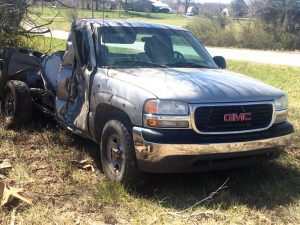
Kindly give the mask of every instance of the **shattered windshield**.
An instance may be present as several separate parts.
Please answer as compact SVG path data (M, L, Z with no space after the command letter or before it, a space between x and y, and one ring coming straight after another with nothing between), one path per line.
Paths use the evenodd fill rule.
M157 28L131 27L105 27L101 29L99 37L100 46L99 50L100 66L105 66L117 68L150 67L173 67L196 68L210 68L214 69L218 68L210 56L204 48L192 34L183 30L177 30Z

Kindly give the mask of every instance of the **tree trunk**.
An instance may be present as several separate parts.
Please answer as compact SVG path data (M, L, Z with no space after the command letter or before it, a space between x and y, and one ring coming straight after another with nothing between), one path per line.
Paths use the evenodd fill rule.
M185 12L186 14L189 7L190 0L185 0Z
M129 11L128 10L128 0L125 0L125 4L124 9L125 7L125 12Z
M96 0L96 11L99 11L99 0Z

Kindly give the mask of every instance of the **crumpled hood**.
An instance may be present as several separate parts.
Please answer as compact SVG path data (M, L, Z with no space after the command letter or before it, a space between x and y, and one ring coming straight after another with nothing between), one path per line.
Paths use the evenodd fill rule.
M133 68L129 69L110 69L107 74L112 77L134 85L144 89L161 99L168 99L179 100L191 103L207 103L230 102L257 101L273 100L285 94L282 91L255 79L239 74L230 72L225 70L215 69L181 68Z

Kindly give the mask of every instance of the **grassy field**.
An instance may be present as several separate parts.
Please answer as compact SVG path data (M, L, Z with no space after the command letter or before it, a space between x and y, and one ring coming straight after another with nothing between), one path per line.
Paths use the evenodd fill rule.
M20 45L20 47L35 49L36 50L43 53L52 53L58 51L67 49L66 48L66 40L59 39L53 38L49 38L41 36L36 36L38 37L32 37L28 38L22 37Z
M282 66L274 66L243 62L229 61L229 70L244 73L270 84L283 89L289 95L290 105L290 119L297 130L292 143L287 149L286 153L278 160L257 167L226 171L185 175L159 175L151 176L149 181L140 190L129 190L120 185L106 181L99 166L99 159L98 146L90 142L61 129L54 121L39 118L35 118L30 127L17 130L5 130L0 127L0 159L7 159L13 164L13 170L0 171L5 176L4 181L12 186L24 188L24 194L34 200L33 206L28 206L23 203L15 204L0 208L0 225L11 224L11 218L15 218L15 224L122 224L300 224L300 131L300 69ZM96 168L95 172L83 170L74 165L71 160L87 159ZM219 191L212 198L201 202L228 179L225 189Z
M70 31L71 19L75 14L79 18L92 18L92 10L78 10L64 9L60 9L45 7L36 7L31 9L31 18L39 24L44 24L50 21L54 17L56 17L53 22L50 26L51 29L57 29L59 30ZM183 17L179 14L174 14L152 13L133 12L115 11L105 11L107 12L94 11L94 18L100 18L111 19L123 20L140 21L151 22L163 24L168 24L182 27L188 25L189 19Z

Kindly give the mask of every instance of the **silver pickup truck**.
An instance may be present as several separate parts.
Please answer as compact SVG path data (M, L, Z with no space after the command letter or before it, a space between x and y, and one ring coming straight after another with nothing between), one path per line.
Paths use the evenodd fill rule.
M6 119L6 127L15 127L31 120L32 109L37 109L51 115L66 128L79 135L91 139L100 144L101 160L104 172L108 179L126 183L138 182L145 172L156 173L179 173L231 168L250 165L278 157L291 138L293 127L287 120L288 110L287 98L284 92L252 78L225 70L227 64L222 56L212 58L200 42L188 31L182 28L149 23L93 20L79 20L73 23L65 51L47 55L25 49L6 49L2 66L2 74L0 78L1 110Z

